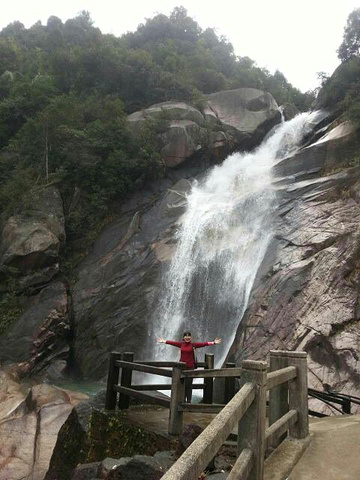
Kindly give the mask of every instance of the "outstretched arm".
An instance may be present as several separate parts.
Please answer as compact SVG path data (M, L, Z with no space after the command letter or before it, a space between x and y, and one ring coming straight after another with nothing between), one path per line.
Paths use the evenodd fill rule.
M222 340L220 338L216 338L214 341L208 342L196 342L192 344L194 348L201 348L207 346L220 344Z
M163 339L162 337L158 337L157 340L158 343L162 343L167 344L178 347L181 347L181 342L176 342L168 340Z

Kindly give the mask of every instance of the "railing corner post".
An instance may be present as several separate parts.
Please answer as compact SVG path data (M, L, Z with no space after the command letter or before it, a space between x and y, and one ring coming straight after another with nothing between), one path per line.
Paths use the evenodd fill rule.
M121 380L120 385L124 387L131 388L132 376L132 370L127 368L123 367L121 373ZM129 395L124 394L120 392L118 404L119 409L125 409L129 408L130 403L130 399ZM130 352L126 352L122 354L122 361L133 362L134 358L134 353Z
M252 452L253 458L253 465L248 480L263 480L264 474L265 436L266 412L266 395L267 373L267 363L262 361L257 361L247 360L242 362L241 385L250 382L256 385L256 394L254 400L246 412L240 420L238 426L238 456L245 448L249 448Z
M298 412L298 421L289 430L289 434L294 438L302 439L307 437L309 433L308 399L307 357L307 353L302 351L292 351L288 353L289 357L288 358L289 366L295 366L297 369L297 377L289 381L289 409L296 409Z
M107 385L105 404L105 410L115 410L116 406L117 397L117 393L114 389L113 386L118 384L119 378L119 368L116 364L116 361L121 359L121 353L117 352L111 352L109 362Z

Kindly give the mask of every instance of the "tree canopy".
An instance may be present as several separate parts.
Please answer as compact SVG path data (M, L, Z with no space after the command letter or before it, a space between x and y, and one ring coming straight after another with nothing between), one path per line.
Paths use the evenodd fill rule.
M160 14L148 19L133 32L118 37L103 33L94 26L89 13L84 11L63 23L58 17L52 15L44 26L39 21L27 29L20 21L13 22L0 32L0 212L3 218L16 211L27 191L46 182L57 182L61 190L67 212L67 235L70 240L80 238L95 221L103 215L109 202L115 199L121 199L130 191L147 180L161 175L162 167L151 130L152 126L147 126L142 134L140 142L134 143L126 128L126 115L155 103L170 100L199 101L204 94L241 87L255 87L271 92L279 104L290 102L305 111L313 99L312 93L304 94L290 84L281 72L270 73L250 58L236 56L230 42L210 28L203 30L187 13L183 7L178 7L168 16Z
M317 102L320 107L336 109L346 117L354 122L355 124L360 125L360 28L360 7L349 14L344 31L343 40L337 51L341 64L329 78L322 73L319 74L322 80L322 88L319 94Z
M360 52L360 8L356 9L348 16L347 23L344 30L343 41L340 46L337 52L339 58L342 62L346 61L355 56L359 56Z

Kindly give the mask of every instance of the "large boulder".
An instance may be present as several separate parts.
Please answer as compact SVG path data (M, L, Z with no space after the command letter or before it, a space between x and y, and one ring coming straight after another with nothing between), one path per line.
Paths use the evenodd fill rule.
M18 320L8 328L0 338L0 361L9 363L22 362L20 368L23 374L41 374L53 378L58 378L65 370L69 356L70 346L69 348L70 325L68 307L68 299L66 287L59 281L41 290L39 294L32 298L28 307Z
M147 119L174 120L186 120L191 121L201 126L203 126L205 122L202 113L196 108L184 102L169 101L153 105L144 110L139 111L129 115L127 120L131 124L137 124L141 125L143 121Z
M20 283L21 287L47 283L59 270L58 260L60 249L65 241L65 223L62 199L57 188L51 186L33 195L30 205L21 213L13 216L8 219L1 234L0 251L0 269L6 272L8 268L16 269L21 278Z
M290 120L300 113L298 109L292 104L288 103L285 103L280 107L282 111L283 116L285 121L289 121Z
M165 144L160 152L164 162L167 167L174 167L182 163L185 159L190 157L197 151L201 149L204 142L201 137L205 137L205 131L195 122L188 120L174 120L169 123L167 131L162 136Z
M128 117L128 124L135 134L146 120L155 121L161 124L158 136L160 153L164 162L165 166L172 168L177 166L182 163L196 152L202 148L205 142L206 132L204 128L205 122L203 114L196 108L183 102L164 102L153 106L141 111L135 112Z
M272 95L266 92L252 88L240 88L240 89L218 92L207 96L207 100L208 110L212 111L225 129L234 133L240 145L253 146L260 141L270 129L280 121L281 115L278 105Z
M235 149L248 149L258 144L269 130L280 121L281 115L278 107L271 94L258 90L249 88L242 88L236 90L220 92L207 96L203 111L183 102L166 102L154 105L144 110L136 112L128 116L128 124L131 130L136 134L145 121L155 121L160 124L158 137L160 145L159 149L165 166L172 168L178 166L198 152L203 152L217 160L224 158L226 154Z
M164 466L169 465L168 455L155 452L171 451L175 445L175 441L162 432L149 429L128 419L127 415L131 410L115 412L103 411L105 400L105 391L101 391L93 397L79 404L74 408L59 432L57 441L53 453L45 480L68 480L73 472L74 478L81 478L82 473L86 474L87 470L91 472L93 468L97 469L103 479L115 465L124 464L133 459L124 457L131 457L135 455L156 455L156 459ZM86 467L73 471L77 465L91 463L88 469ZM151 411L145 406L146 414L151 416ZM139 411L139 406L135 406L136 412ZM96 462L101 462L101 465L96 466ZM108 456L112 459L105 460Z
M48 469L50 460L59 430L76 404L86 399L85 395L67 391L45 384L33 386L28 392L24 391L24 387L4 372L0 372L0 396L1 400L0 417L0 480L19 480L24 479L43 480Z

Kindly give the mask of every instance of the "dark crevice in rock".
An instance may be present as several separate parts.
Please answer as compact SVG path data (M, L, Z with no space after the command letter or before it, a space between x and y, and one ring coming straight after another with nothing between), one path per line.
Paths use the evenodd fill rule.
M309 355L312 360L322 366L335 371L340 375L340 373L346 374L346 378L341 384L350 382L357 388L359 388L360 382L359 374L348 364L346 357L342 353L351 351L350 348L339 349L334 347L330 341L329 337L321 334L313 337L307 344L304 349ZM341 389L341 386L337 387ZM322 384L323 382L319 379ZM313 371L311 372L315 375Z
M331 329L329 334L329 338L330 337L334 336L344 331L349 327L355 326L359 324L359 319L355 318L350 318L352 319L345 320L340 323L335 324L331 324Z
M309 372L319 381L319 383L323 385L323 383L321 379L312 369L308 367Z
M309 327L305 326L306 327L305 332L301 335L298 336L294 344L294 350L297 350L302 343L309 334L313 329ZM300 323L301 325L301 322L297 322ZM302 325L304 326L303 323Z
M80 373L75 360L73 344L74 340L75 332L74 316L73 303L72 293L71 289L69 285L66 286L67 294L67 307L69 326L70 327L69 332L68 340L69 346L69 351L66 368L64 372L66 376L67 375L76 377L80 377Z
M36 428L34 438L33 458L32 461L32 473L34 473L35 466L37 461L37 457L39 448L39 443L41 424L41 409L39 409L36 413Z

